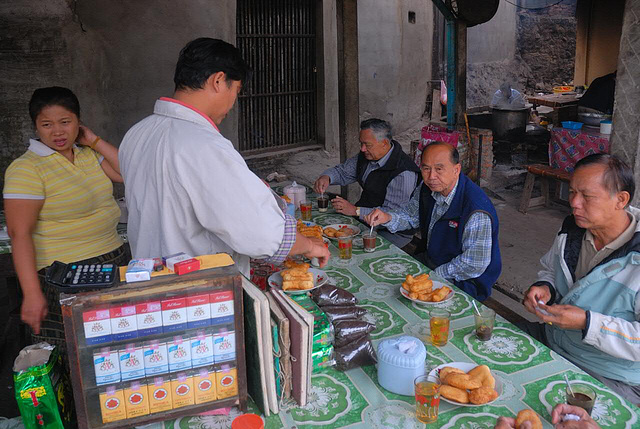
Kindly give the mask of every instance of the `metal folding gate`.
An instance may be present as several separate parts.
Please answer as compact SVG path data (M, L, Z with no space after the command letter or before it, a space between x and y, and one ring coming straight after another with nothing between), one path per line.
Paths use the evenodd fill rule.
M316 113L316 75L315 71L316 53L316 21L315 16L316 0L237 0L237 46L253 70L252 78L246 83L239 97L239 148L243 155L274 151L315 143L317 136Z

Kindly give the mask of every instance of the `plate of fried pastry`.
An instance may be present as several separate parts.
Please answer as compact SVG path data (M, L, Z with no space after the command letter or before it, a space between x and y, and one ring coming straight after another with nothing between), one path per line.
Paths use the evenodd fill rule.
M429 278L429 274L424 273L417 276L407 275L400 289L401 294L408 299L419 304L428 305L433 305L450 300L454 295L453 289L441 282Z
M323 285L327 282L329 278L327 274L322 270L311 268L308 263L287 260L284 264L286 268L271 275L268 279L268 283L270 287L281 289L285 292L291 294L296 294L305 293Z
M473 363L461 362L453 362L438 366L432 370L429 375L440 377L441 385L440 392L441 398L450 403L457 405L469 407L486 405L491 403L498 399L502 392L502 384L499 378L494 377L489 368L485 365L477 365Z
M355 225L341 224L333 224L327 226L323 228L323 234L327 237L332 239L336 239L350 237L354 237L360 234L361 231L359 227Z

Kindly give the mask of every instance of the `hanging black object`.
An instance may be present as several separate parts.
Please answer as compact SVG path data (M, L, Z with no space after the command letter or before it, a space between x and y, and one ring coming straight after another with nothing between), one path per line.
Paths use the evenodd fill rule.
M467 23L467 27L470 27L487 22L496 14L499 4L499 0L451 0L451 7L456 16Z

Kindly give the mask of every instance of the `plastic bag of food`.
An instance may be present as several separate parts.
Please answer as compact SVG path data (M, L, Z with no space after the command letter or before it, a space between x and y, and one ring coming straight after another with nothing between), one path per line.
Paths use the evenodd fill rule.
M313 348L315 351L317 347L331 345L334 340L334 329L328 318L322 309L315 304L308 296L304 294L291 296L295 301L311 314L314 316L313 341Z
M332 345L321 347L313 350L312 355L313 368L313 372L317 372L321 369L333 366L336 362L334 358L334 348Z
M357 298L349 292L345 290L329 284L326 284L312 291L311 296L314 301L321 307L335 305L353 305L357 304Z
M16 400L26 429L51 429L70 428L74 419L74 412L73 399L69 380L64 368L62 360L57 348L45 342L25 347L15 360L13 368Z
M376 326L365 321L349 319L344 320L340 320L334 323L335 335L335 347L342 347L375 330Z
M362 337L351 343L339 348L338 347L334 348L335 353L336 367L339 370L344 371L358 367L372 365L377 363L377 357L371 342L369 334Z
M330 322L335 324L338 320L353 319L360 319L367 311L363 308L351 305L347 306L327 306L323 307L323 311Z

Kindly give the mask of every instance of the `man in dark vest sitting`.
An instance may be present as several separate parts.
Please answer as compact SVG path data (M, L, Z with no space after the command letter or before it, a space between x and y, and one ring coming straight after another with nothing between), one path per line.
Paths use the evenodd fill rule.
M337 166L324 171L314 184L314 188L317 193L324 193L329 185L347 185L357 181L363 190L359 200L355 205L338 196L332 200L333 207L339 213L352 216L358 216L361 221L376 208L387 211L400 209L407 204L419 180L419 169L408 155L404 153L399 143L392 140L391 127L388 122L373 118L363 121L360 125L360 133L359 137L361 145L360 153ZM415 231L411 227L407 230L397 229L392 233L384 229L377 232L400 248L410 243Z
M457 149L446 143L436 142L426 147L423 153L420 168L424 183L414 193L409 203L403 209L386 212L376 209L366 217L365 221L373 225L381 224L392 230L420 227L423 253L417 253L416 257L436 272L439 276L451 281L458 287L475 298L483 300L490 296L492 287L501 272L501 261L498 239L498 218L493 205L485 193L462 173Z

